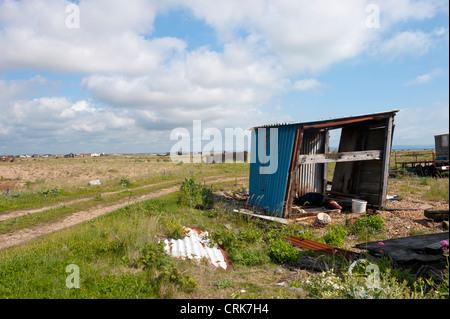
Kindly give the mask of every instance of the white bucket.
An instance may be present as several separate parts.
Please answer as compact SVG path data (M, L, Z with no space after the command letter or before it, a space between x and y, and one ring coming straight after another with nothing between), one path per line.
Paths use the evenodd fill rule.
M366 209L367 201L355 199L352 199L352 212L355 213L362 213L366 211Z

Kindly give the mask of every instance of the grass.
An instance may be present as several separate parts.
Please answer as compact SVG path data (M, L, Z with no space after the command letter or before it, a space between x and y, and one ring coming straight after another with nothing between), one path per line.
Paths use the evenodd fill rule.
M295 291L273 285L280 277L274 274L274 270L281 265L294 264L300 256L315 254L296 250L281 239L285 236L293 235L320 240L314 232L299 225L283 226L254 220L244 215L230 213L218 205L214 215L207 211L192 209L180 203L178 193L130 205L71 228L44 237L24 245L13 247L0 251L0 298L134 298L326 298L334 295L330 292L327 296L328 286L319 290L319 283L299 280L292 283L293 287L300 287L304 290ZM205 262L170 258L158 248L158 239L173 236L174 229L183 226L201 227L211 233L211 238L225 247L233 260L234 269L225 271L214 267ZM356 231L357 226L343 228L329 227L327 241L331 243L338 243L348 234ZM396 297L412 297L412 288L404 286L389 274L384 284L396 287ZM80 272L80 288L68 288L65 284L71 273L65 271L68 265L76 265ZM346 287L346 293L338 296L351 297L350 288L357 284L347 279L343 279L336 274L342 285ZM381 231L383 226L379 221L363 223ZM230 182L217 187L234 188L234 184Z
M169 236L170 231L165 222L166 218L175 216L183 221L184 225L202 225L206 228L218 227L218 221L225 221L232 224L235 229L242 227L241 237L252 240L255 245L259 237L249 232L248 220L240 216L229 216L224 211L212 218L203 211L192 210L179 205L177 193L129 206L82 224L21 246L6 249L0 252L0 277L5 279L0 282L0 298L167 298L195 294L204 294L203 290L194 289L184 282L203 282L205 272L210 274L205 278L225 279L233 283L219 288L208 282L206 295L218 296L227 291L246 286L248 293L260 293L266 288L255 281L252 285L244 280L249 276L239 278L227 279L230 274L206 264L196 264L191 261L173 260L173 264L166 261L162 262L179 281L173 282L163 276L164 270L153 267L143 267L139 262L146 253L142 252L149 243L155 244L158 238ZM78 265L81 274L80 289L67 289L65 282L68 275L65 271L66 267L72 264ZM236 268L253 274L256 272L244 262L236 262ZM261 275L266 283L273 281L273 277L260 269ZM278 295L277 288L270 287L268 294ZM274 266L265 262L261 269ZM189 277L179 275L186 274L189 269Z
M129 205L94 219L22 245L0 250L0 298L119 298L123 299L186 298L190 299L213 298L355 298L361 283L355 278L345 277L345 271L349 266L348 262L337 258L331 261L337 265L333 271L315 275L309 274L309 280L298 277L288 285L301 290L293 290L273 285L290 273L286 270L283 275L274 274L274 269L294 267L300 257L318 257L318 253L295 249L281 239L285 236L292 235L315 240L339 246L352 234L361 239L384 240L383 223L378 220L366 220L355 226L327 226L325 234L309 227L298 225L281 226L275 223L257 220L244 215L230 213L222 203L216 203L213 210L197 210L187 203L182 204L180 194L174 193L166 196ZM163 187L178 185L193 175L199 181L209 176L242 176L248 172L248 164L223 164L219 165L181 164L176 174L140 178L123 172L120 167L111 165L104 169L105 173L116 175L114 183L101 185L93 190L60 188L58 193L50 191L51 182L47 179L40 181L38 190L30 190L22 194L32 196L28 201L8 203L9 207L24 205L31 207L53 203L72 198L90 197L89 201L16 218L0 223L0 233L5 234L18 230L54 222L75 212L93 207L107 205L138 196ZM233 270L221 270L203 261L199 262L170 258L161 251L157 240L169 237L178 238L182 236L182 226L191 226L206 230L210 233L211 239L220 244L228 251L233 261ZM403 196L429 196L435 200L448 200L448 190L441 180L404 177L393 180L389 193L394 193L402 188ZM401 298L436 298L444 296L417 292L426 285L417 280L417 290L410 284L404 284L397 272L384 271L392 267L384 267L382 281L384 293L372 297ZM130 156L120 161L155 167L171 164L151 158ZM68 288L65 284L71 273L65 271L68 265L76 265L80 271L80 288ZM164 181L166 184L131 190L106 196L105 192L125 189L119 184L121 177L130 188L147 185L152 181ZM213 189L222 188L233 190L243 187L241 182L214 183ZM90 164L99 164L100 160L87 159ZM23 200L18 197L7 200ZM343 286L342 290L332 288Z
M408 200L409 199L421 199L431 201L443 201L449 204L449 182L448 178L416 177L418 176L399 176L389 180L388 190L389 194L397 194L400 198Z

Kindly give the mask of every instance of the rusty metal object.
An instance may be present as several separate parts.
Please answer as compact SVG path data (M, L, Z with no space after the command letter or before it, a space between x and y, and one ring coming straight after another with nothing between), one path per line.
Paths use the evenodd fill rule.
M353 258L354 252L336 247L320 243L316 241L301 238L293 236L285 237L285 240L295 246L315 251L323 253L330 255L338 255L343 257L348 260L350 260Z

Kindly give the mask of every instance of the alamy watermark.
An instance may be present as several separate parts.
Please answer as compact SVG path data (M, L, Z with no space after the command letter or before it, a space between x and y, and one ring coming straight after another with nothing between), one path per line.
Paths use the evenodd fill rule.
M380 270L377 264L370 263L365 267L365 271L368 275L365 281L365 286L358 286L355 292L355 297L362 298L366 298L370 292L380 288ZM369 262L365 259L358 259L351 264L348 270L349 276L352 277L353 275L352 271L354 267L358 264L366 264Z
M273 174L277 172L278 168L278 128L259 128L250 131L239 128L224 128L224 137L222 131L217 128L209 128L202 130L201 120L193 120L192 135L188 129L184 128L177 128L171 131L170 140L177 141L171 148L170 155L172 162L195 163L208 162L208 158L213 157L214 163L219 163L231 161L244 161L244 152L223 152L226 146L232 149L236 149L240 145L242 146L251 144L250 163L260 163L260 174ZM208 142L204 146L202 142Z
M366 12L367 14L365 22L366 27L371 29L375 28L376 29L380 28L380 9L378 5L373 4L369 4L366 8Z
M66 267L66 273L70 273L71 274L66 277L66 287L70 289L75 288L80 288L80 272L79 267L75 264L71 264Z
M68 13L68 14L65 21L65 26L70 29L76 29L80 28L80 11L79 6L73 3L66 5L65 12Z

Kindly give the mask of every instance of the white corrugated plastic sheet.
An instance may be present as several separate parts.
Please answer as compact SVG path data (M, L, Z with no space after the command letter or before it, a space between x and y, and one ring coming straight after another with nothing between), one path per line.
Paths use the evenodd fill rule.
M199 260L206 257L214 266L224 268L222 269L227 269L226 257L224 255L223 251L219 249L216 244L210 249L210 243L207 238L208 232L195 229L189 227L185 227L186 235L183 239L174 240L176 239L164 239L166 253L173 257L195 259Z

